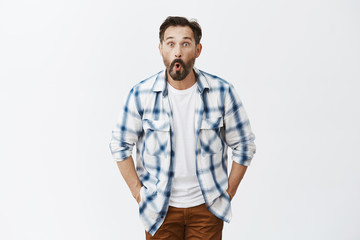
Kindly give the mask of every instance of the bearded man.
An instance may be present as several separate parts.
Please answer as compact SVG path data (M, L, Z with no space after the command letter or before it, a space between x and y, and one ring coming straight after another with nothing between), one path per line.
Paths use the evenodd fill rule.
M232 84L219 77L205 72L194 67L195 61L201 54L202 46L200 42L202 35L201 26L195 21L190 21L183 17L169 17L160 25L159 38L159 49L166 69L136 84L130 91L112 135L110 147L119 169L139 207L140 218L144 224L146 239L222 239L223 222L229 222L231 218L231 202L255 152L254 135L242 103ZM228 174L227 155L228 145L232 150L232 164L230 174ZM136 145L136 169L132 156L132 150Z

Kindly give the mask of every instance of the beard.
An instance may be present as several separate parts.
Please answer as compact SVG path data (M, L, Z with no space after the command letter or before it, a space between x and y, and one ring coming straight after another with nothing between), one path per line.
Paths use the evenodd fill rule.
M192 58L187 62L185 62L181 59L176 59L171 62L171 64L169 64L164 58L164 63L166 67L168 72L174 81L181 81L185 79L192 70L195 62L195 58L196 57ZM174 68L175 64L180 64L181 66L181 70L179 71L175 71Z

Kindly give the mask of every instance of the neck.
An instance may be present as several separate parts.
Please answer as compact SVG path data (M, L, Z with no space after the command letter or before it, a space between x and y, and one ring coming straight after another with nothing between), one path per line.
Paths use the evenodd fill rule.
M195 74L193 69L186 77L186 78L180 81L174 80L172 78L168 72L167 70L167 82L173 87L178 90L183 90L189 88L195 84L196 80Z

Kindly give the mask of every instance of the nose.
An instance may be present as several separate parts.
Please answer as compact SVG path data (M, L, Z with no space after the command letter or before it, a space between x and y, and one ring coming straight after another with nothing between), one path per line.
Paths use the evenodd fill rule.
M174 50L175 54L175 56L176 58L180 58L182 54L181 47L180 45L177 45Z

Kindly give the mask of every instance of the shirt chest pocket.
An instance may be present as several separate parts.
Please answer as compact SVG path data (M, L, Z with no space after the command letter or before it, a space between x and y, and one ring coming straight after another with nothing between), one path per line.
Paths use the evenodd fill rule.
M143 119L143 128L145 135L144 143L145 147L145 152L150 155L157 155L164 154L170 152L170 124L168 120L161 119L157 120L151 119Z
M217 153L223 149L223 144L224 144L221 137L221 129L223 126L223 119L222 117L218 117L216 118L206 118L202 119L200 128L199 137L200 142L201 146L201 152L204 154L213 154Z

